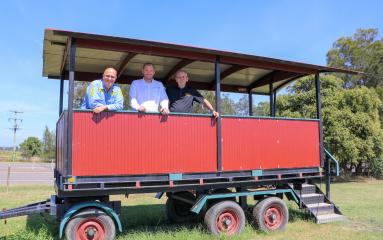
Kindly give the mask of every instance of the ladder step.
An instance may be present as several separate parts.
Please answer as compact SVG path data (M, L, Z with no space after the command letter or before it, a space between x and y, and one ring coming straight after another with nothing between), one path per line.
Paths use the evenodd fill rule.
M302 202L305 203L306 205L309 204L314 204L323 203L324 201L324 196L323 194L312 193L308 194L301 195Z
M308 204L306 205L308 210L316 216L317 215L323 215L327 214L334 213L334 205L332 204L326 203L322 202L324 203L316 203Z
M332 214L320 215L317 216L317 223L320 224L332 222L345 220L344 219L346 218L342 215L333 213Z
M304 183L304 184L299 185L295 185L294 188L295 192L299 195L300 195L303 194L301 195L307 194L316 193L316 186L311 184Z

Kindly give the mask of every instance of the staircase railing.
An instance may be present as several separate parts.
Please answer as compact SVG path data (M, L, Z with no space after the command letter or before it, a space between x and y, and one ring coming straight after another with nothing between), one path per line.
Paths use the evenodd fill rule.
M335 165L335 175L338 176L339 176L339 163L335 158L333 155L331 155L329 151L325 148L324 147L324 151L326 155L326 172L325 176L326 182L326 196L330 201L330 190L331 172L331 163L332 161Z
M329 158L335 165L336 169L335 170L335 175L338 176L339 176L339 163L331 153L325 148L324 151Z

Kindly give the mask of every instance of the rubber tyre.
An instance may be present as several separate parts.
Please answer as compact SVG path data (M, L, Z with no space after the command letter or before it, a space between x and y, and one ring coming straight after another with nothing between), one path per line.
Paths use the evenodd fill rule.
M207 227L212 234L218 236L223 235L230 236L235 235L239 235L244 229L246 222L245 214L242 208L236 203L230 200L220 201L222 202L217 203L210 208L209 208L204 217L204 221Z
M87 239L112 240L115 238L116 232L115 225L113 219L100 209L91 208L93 209L86 209L74 215L67 224L65 228L65 235L67 240L83 240ZM86 232L92 231L93 230L94 234L94 238L87 238Z
M166 211L167 219L172 222L175 223L183 223L195 221L197 220L197 214L194 213L190 211L192 205L171 197L169 197L166 202ZM195 202L196 198L191 192L185 191L181 191L183 192L177 192L172 194L189 200Z
M288 209L284 201L277 197L269 197L262 200L257 203L253 210L254 224L258 229L267 232L278 231L282 231L284 230L289 218L289 214Z

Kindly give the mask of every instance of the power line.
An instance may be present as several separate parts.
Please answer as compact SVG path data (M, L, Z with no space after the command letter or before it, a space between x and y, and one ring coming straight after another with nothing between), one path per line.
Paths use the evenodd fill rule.
M9 110L12 114L13 112L13 117L9 118L8 117L8 121L13 122L13 124L11 128L10 128L13 132L13 155L12 160L14 163L16 156L16 135L17 131L21 129L20 126L23 120L22 118L18 118L18 114L22 114L23 112L15 110Z

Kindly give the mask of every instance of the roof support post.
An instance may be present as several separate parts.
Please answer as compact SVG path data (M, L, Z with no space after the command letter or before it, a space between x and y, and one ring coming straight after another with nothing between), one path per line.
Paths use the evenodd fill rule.
M316 97L316 101L317 119L319 119L319 127L320 147L320 164L323 168L324 166L324 158L323 133L323 125L322 118L321 105L320 84L320 78L319 73L318 71L315 75L315 85ZM329 200L330 198L330 168L328 163L327 165L325 174L326 182L326 196Z
M248 98L249 106L249 116L252 116L253 114L253 98L252 100L253 95L251 90L252 89L248 90L248 96L249 100Z
M75 70L75 66L76 44L76 39L72 37L70 45L69 60L69 86L68 107L68 119L67 140L67 175L71 175L72 173L72 140L73 118L73 108L74 90Z
M270 107L269 105L270 111L270 116L273 117L275 116L274 108L274 104L273 89L273 85L274 75L273 73L270 77L269 85L269 89L270 103Z
M276 114L276 102L277 92L275 89L273 92L273 115L275 118Z
M59 104L59 117L63 111L63 100L64 84L64 74L61 74L60 79L60 89Z
M217 144L217 171L220 172L222 171L222 152L221 131L221 113L222 115L221 108L221 91L220 86L221 82L220 75L220 60L218 56L215 62L215 101L216 109L220 114L220 116L216 119L216 123L217 139L216 138Z

